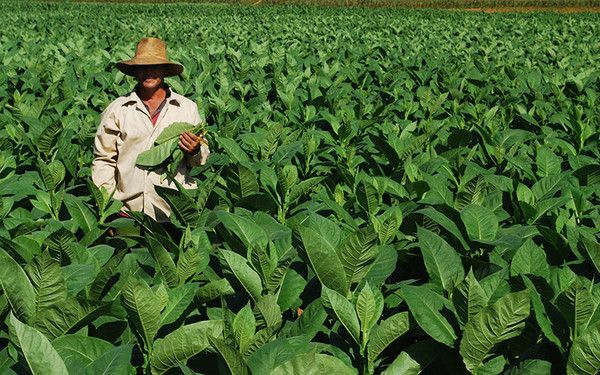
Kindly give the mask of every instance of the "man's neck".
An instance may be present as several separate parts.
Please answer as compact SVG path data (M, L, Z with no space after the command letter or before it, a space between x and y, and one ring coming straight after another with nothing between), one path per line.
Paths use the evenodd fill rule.
M137 91L136 89L138 95L142 101L161 101L165 99L167 94L165 87L162 85L154 89L149 89L138 86Z

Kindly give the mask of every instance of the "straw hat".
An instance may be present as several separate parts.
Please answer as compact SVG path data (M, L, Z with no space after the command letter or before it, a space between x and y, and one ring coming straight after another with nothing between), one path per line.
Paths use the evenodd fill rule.
M183 70L183 65L170 61L167 57L166 45L161 39L155 38L143 38L137 45L134 58L127 60L117 62L115 67L126 75L135 76L136 66L145 65L164 65L166 72L165 76L174 76L180 74Z

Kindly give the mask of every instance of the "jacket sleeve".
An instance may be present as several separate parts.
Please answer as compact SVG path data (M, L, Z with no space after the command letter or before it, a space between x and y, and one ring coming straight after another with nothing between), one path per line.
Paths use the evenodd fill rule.
M118 154L117 146L117 142L120 132L118 120L113 105L110 105L101 116L100 124L96 133L93 152L95 157L92 164L92 179L95 185L99 187L105 187L110 194L116 187L116 170Z
M187 163L189 167L193 167L205 164L210 154L210 150L208 144L202 143L199 152L193 155L187 156ZM206 124L205 120L200 115L197 106L195 106L194 110L192 114L192 119L191 123L194 124L203 123L201 124Z

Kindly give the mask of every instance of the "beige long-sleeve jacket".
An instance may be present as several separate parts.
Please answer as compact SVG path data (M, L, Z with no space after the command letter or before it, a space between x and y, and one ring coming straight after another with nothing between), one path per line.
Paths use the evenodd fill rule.
M194 124L204 121L199 114L197 106L194 102L168 89L166 102L160 113L155 125L153 125L148 111L135 91L112 102L102 114L94 145L95 158L92 165L92 180L99 187L103 186L110 192L115 191L114 198L123 202L125 210L142 211L159 222L168 221L170 210L169 205L155 192L155 186L158 185L176 189L174 184L160 178L162 171L153 171L137 167L135 163L137 156L142 152L151 148L155 140L166 127L175 122L186 122ZM178 182L188 189L197 187L188 172L190 167L204 164L210 152L206 144L202 144L200 152L186 160L179 168L175 177Z

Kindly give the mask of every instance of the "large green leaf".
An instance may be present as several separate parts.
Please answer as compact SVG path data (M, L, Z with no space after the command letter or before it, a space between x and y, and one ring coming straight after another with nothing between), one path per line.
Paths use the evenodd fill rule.
M98 358L104 353L114 348L112 344L106 341L94 337L75 334L68 334L60 337L52 341L52 345L63 360L70 374L75 373L88 365Z
M178 138L182 133L187 132L191 132L196 133L203 127L201 126L192 124L184 122L175 122L166 127L155 140L155 144L161 144L173 139Z
M473 240L486 240L491 241L495 239L498 228L498 220L493 211L486 207L475 204L470 204L462 209L460 215L469 236Z
M10 329L11 341L19 348L25 359L29 370L34 375L41 374L56 375L69 375L63 360L45 336L35 329L19 321L12 313L10 316Z
M487 306L488 299L489 299L485 292L475 277L472 270L470 270L465 279L456 289L452 296L452 297L459 319L463 324L474 317L477 313Z
M348 285L343 266L334 248L317 232L310 228L300 226L299 231L309 263L320 281L325 287L334 290L343 295L347 293L348 289Z
M497 344L501 342L517 336L521 333L525 325L524 320L530 315L530 309L529 292L526 290L521 292L511 293L501 298L492 305L481 311L465 324L463 336L460 345L460 353L466 366L469 371L474 372L483 365L483 362Z
M268 238L263 228L247 217L223 211L217 211L216 214L221 222L227 229L238 237L247 248L255 247L264 248L268 242Z
M569 353L567 364L567 374L572 375L579 375L588 374L590 375L597 374L600 367L600 323L597 323L584 332L584 333L575 339Z
M172 213L181 224L185 226L190 225L195 226L199 219L199 212L193 199L187 194L174 189L160 186L155 186L155 189L159 196L165 200L170 206Z
M107 375L118 375L131 373L133 369L130 363L133 349L133 345L129 344L124 344L107 351L87 365L86 367L79 371L85 375L94 375L98 374Z
M253 313L249 303L241 309L235 317L232 324L234 333L240 352L244 353L248 348L254 336L256 328L256 321Z
M546 311L546 306L549 302L544 303L540 295L532 281L527 276L523 276L523 280L525 285L529 291L532 305L536 320L544 335L562 351L563 349L563 344L555 332L555 325ZM553 305L549 307L556 309Z
M209 320L190 324L183 326L164 337L156 340L150 361L153 372L161 374L174 367L180 364L185 364L188 359L208 348L210 344L207 337L218 337L221 333L223 329L223 325L222 321Z
M150 288L145 281L130 276L122 290L121 295L121 302L126 311L131 328L138 338L140 344L147 352L151 353L154 339L160 327L161 316L158 307L159 305L159 300Z
M567 289L556 297L555 305L563 315L572 331L573 337L577 337L585 331L593 315L596 305L589 290L579 282L575 282Z
M212 347L220 354L224 361L229 371L229 373L234 374L245 375L249 373L248 368L241 354L236 349L229 345L224 341L218 338L210 337L209 335L208 339Z
M69 297L61 302L39 311L36 317L34 326L48 338L53 339L70 332L75 332L105 312L109 304L105 302L79 300L73 297Z
M336 249L345 272L348 283L355 283L361 281L369 270L371 265L379 253L379 249L376 245L378 236L371 226L356 231L345 238Z
M385 349L398 338L409 330L409 314L406 312L401 312L390 317L382 321L379 325L375 327L368 342L368 357L370 362L374 362Z
M188 308L194 299L197 289L198 289L196 284L191 283L189 284L185 284L168 291L168 295L169 299L161 314L161 321L160 326L171 324L181 317L182 315Z
M464 278L464 271L459 254L443 239L434 233L423 228L419 227L417 231L417 235L419 239L419 246L423 255L423 259L431 282L438 285L444 290L449 291Z
M425 341L420 341L410 346L400 353L396 358L382 374L383 375L393 375L397 374L410 375L418 375L432 362L441 354L444 352L444 347L440 344L432 340L427 340Z
M512 276L523 274L529 274L539 276L548 280L550 272L545 252L530 239L528 239L516 252L512 259L510 268Z
M252 298L255 300L259 299L262 293L262 283L260 277L248 264L245 258L232 251L226 250L221 250L221 253L228 267L240 283Z
M119 266L123 259L127 253L127 250L122 250L115 253L104 265L96 276L89 289L89 297L92 299L98 300L102 298L108 292L107 288L113 287L110 282L117 272Z
M354 369L349 367L341 360L333 356L323 354L308 353L298 355L275 368L270 374L274 375L297 374L315 375L320 374L352 375L358 372Z
M235 292L227 279L221 279L219 280L213 281L199 288L196 293L197 304L202 304L223 296L233 295Z
M334 290L323 287L322 294L322 298L326 301L326 305L331 308L333 314L351 335L356 343L360 343L360 325L359 320L352 304L343 296Z
M25 269L30 279L35 291L36 297L35 301L36 311L47 309L64 301L67 297L67 289L60 265L49 256L47 252L35 257L32 262L27 265Z
M361 331L363 332L363 337L366 336L370 329L376 324L379 319L383 309L383 300L378 305L375 295L367 281L358 295L355 306L356 308L357 315L359 319L361 327Z
M10 256L4 250L0 249L0 284L9 302L11 309L18 319L28 322L32 320L35 314L36 304L36 291L21 266Z
M429 289L425 286L415 286L405 285L401 287L401 293L409 308L411 313L421 328L428 334L437 341L447 345L453 347L457 337L453 327L447 319L452 316L450 308L451 304L445 298Z
M161 164L167 160L167 159L177 147L178 139L174 138L158 145L154 146L147 150L139 154L136 160L136 165L143 167L155 167Z
M159 240L150 235L147 237L148 249L150 252L156 263L156 268L168 286L172 288L177 286L179 283L179 279L176 266L171 256Z
M64 202L67 209L72 218L74 219L78 226L80 228L86 233L92 230L98 226L97 221L93 212L81 199L70 194L66 194L64 198Z

